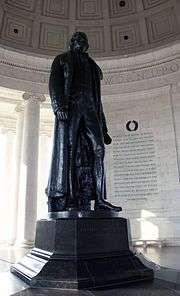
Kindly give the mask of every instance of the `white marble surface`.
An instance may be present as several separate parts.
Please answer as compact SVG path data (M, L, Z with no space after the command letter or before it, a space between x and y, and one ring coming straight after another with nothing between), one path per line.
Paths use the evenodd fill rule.
M140 252L149 260L160 266L172 269L175 269L180 271L180 247L158 247L150 246L146 248L138 247L135 248L137 252Z
M151 283L134 284L130 285L129 284L124 287L99 291L79 291L75 290L37 289L32 289L18 278L9 272L9 269L11 264L6 261L8 261L13 263L19 261L22 256L28 251L24 248L19 248L3 246L0 246L0 295L7 296L13 295L16 296L41 296L45 295L50 296L68 296L72 295L77 296L86 296L90 295L95 296L129 296L133 295L150 296L173 296L180 295L179 288L176 279L178 270L180 270L179 257L180 251L180 247L175 248L169 247L163 248L149 247L145 249L137 248L137 252L142 252L148 259L158 265L165 266L158 272L157 276L163 278L160 280L155 280L153 284ZM168 283L161 280L165 278L167 282L168 281L172 280L172 282ZM177 269L176 271L173 269Z
M131 94L122 94L116 97L116 100L112 101L109 105L105 97L105 107L110 134L115 138L114 144L107 148L106 160L107 174L107 187L108 195L113 203L121 205L123 209L122 215L130 219L132 235L133 240L139 239L146 240L165 240L168 245L180 245L180 221L179 217L180 207L180 194L179 155L180 151L179 140L179 111L177 98L179 91L179 87L172 91L172 87L168 86L166 87L152 90L152 92L139 92ZM146 147L150 143L144 140L149 132L153 138L153 151L147 149L141 152L143 153L141 160L144 156L144 165L148 157L148 153L153 152L153 163L156 176L157 189L154 184L154 190L148 189L148 194L142 190L142 196L133 194L129 190L127 196L123 195L126 189L123 184L128 180L127 186L132 190L132 184L136 181L137 173L140 178L149 174L149 183L146 185L153 189L149 185L153 176L151 171L146 171L150 168L148 166L144 172L133 161L129 161L127 157L133 157L138 153L134 150L142 148L137 141L145 141ZM139 125L138 131L133 132L127 131L126 124L130 120L136 120ZM127 180L122 178L123 172L120 161L125 161L123 170L126 170L126 166L129 165ZM136 141L130 142L122 147L122 139L128 139L133 137L133 135L137 137ZM140 182L135 186L135 190L139 190L140 186L145 185ZM113 155L114 152L119 153L118 162ZM131 147L131 154L126 155ZM131 176L131 171L134 171L134 177ZM117 174L119 174L119 184Z

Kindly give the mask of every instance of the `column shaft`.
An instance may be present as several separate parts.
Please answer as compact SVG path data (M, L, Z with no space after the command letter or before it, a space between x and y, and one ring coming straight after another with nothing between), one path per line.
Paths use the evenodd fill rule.
M38 158L39 136L39 131L40 109L40 101L45 97L32 94L24 94L23 98L25 99L24 123L23 136L22 156L21 171L21 207L20 211L21 215L20 224L20 228L21 245L32 246L34 241L37 212L37 186L38 164ZM22 226L22 222L23 224L23 229Z
M23 126L23 124L24 114L23 109L21 106L17 106L15 110L17 113L16 131L15 148L15 160L13 173L14 179L14 189L12 193L10 206L11 220L9 232L9 237L8 241L12 246L15 242L17 238L17 231L18 211L19 196L20 176L21 155L22 147Z

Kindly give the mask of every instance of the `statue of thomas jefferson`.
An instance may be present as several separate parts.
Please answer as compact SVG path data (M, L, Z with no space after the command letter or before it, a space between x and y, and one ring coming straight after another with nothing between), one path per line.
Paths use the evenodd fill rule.
M104 144L110 144L111 140L107 128L102 106L100 90L100 81L102 78L102 71L92 58L90 58L87 52L89 46L86 34L82 32L75 32L70 41L70 50L57 56L52 63L49 85L49 89L52 107L55 115L55 120L54 141L50 174L46 193L48 197L48 211L53 212L73 210L91 210L90 202L94 199L94 210L109 210L120 211L121 207L116 207L106 201L105 179L104 168Z

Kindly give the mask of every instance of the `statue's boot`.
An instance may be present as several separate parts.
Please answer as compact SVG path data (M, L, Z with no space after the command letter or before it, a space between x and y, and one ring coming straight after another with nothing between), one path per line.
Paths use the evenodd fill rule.
M104 172L104 168L103 161L104 155L99 154L101 155L98 158L96 154L95 165L95 171L96 189L96 196L94 208L95 211L102 210L109 210L118 212L123 210L121 209L123 208L116 206L115 206L105 200L106 196L106 189Z
M108 202L104 200L96 200L95 203L94 209L95 211L102 210L110 210L118 212L123 210L121 209L123 208L116 206L115 206Z

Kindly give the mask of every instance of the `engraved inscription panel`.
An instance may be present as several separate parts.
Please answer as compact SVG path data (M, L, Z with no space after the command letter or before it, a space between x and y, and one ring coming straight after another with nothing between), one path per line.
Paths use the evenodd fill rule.
M174 189L179 183L176 145L174 137L174 132L171 103L169 96L168 90L158 90L159 94L155 95L146 93L133 94L133 96L127 96L121 99L119 105L121 109L110 114L110 124L109 128L113 140L110 149L106 155L110 164L107 171L108 189L110 193L111 201L129 211L150 210L158 212L163 204L166 206L169 202L169 196L174 194ZM130 124L130 131L127 130L127 122L138 121L138 129L133 132L134 124Z
M113 137L113 150L114 172L114 187L115 197L119 198L132 199L145 199L149 196L158 194L157 174L156 159L155 143L153 133L149 131L150 132L133 132L122 134L118 134Z
M78 248L80 252L85 254L89 253L116 252L122 250L128 250L128 240L126 223L126 219L114 219L111 221L106 218L103 219L86 219L78 221L77 234L78 238ZM84 247L84 242L88 243L85 249ZM112 241L114 242L112 246Z

